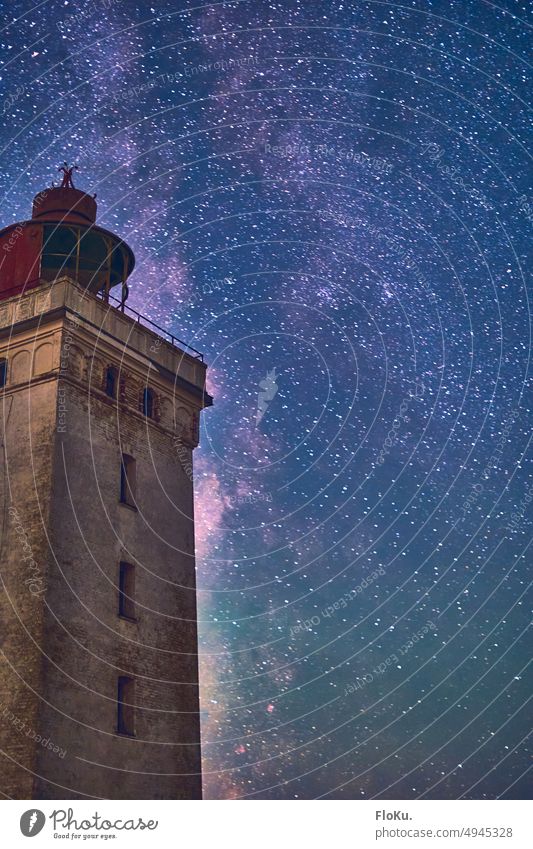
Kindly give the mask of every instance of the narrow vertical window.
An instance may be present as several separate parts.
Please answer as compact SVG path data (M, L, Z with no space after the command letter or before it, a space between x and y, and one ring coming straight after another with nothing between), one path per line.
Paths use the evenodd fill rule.
M136 508L136 462L134 458L126 454L122 454L120 473L120 502Z
M0 388L5 387L7 380L7 359L0 359Z
M105 378L105 392L109 397L114 398L116 397L117 383L117 371L114 367L110 366L106 369Z
M117 729L118 733L134 736L135 732L134 719L134 712L135 684L134 679L126 676L121 676L118 678L117 695Z
M154 394L152 390L148 388L143 389L142 402L142 412L146 417L153 418L154 408Z
M134 565L126 562L120 562L119 571L119 615L131 620L135 620L135 569Z

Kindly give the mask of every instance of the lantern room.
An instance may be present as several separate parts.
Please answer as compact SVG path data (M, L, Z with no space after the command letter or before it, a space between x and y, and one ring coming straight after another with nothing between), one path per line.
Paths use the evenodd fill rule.
M97 204L94 197L71 186L49 188L37 194L33 202L32 219L7 226L0 231L0 300L23 293L45 281L50 282L62 276L69 276L94 295L101 291L106 297L111 289L124 284L134 267L134 255L128 245L116 235L96 225Z

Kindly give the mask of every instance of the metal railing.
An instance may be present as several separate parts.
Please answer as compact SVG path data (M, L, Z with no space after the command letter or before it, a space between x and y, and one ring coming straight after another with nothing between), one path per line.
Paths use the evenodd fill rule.
M100 291L97 295L98 298L120 312L134 319L138 323L149 328L154 328L159 334L163 334L170 342L173 346L190 352L193 357L203 362L203 354L154 322L141 314L133 308L129 307L119 299L110 294L106 298L104 292Z

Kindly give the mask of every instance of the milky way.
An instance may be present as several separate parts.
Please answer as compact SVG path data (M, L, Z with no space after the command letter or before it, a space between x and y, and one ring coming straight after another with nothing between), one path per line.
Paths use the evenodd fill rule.
M453 2L242 2L210 4L107 2L8 2L1 31L2 224L28 217L32 195L55 179L62 160L78 162L77 186L98 195L100 224L122 235L137 253L129 303L205 354L215 403L205 414L195 468L205 797L215 798L523 798L528 792L528 650L533 480L531 441L530 307L526 257L533 209L526 144L529 27L525 3Z

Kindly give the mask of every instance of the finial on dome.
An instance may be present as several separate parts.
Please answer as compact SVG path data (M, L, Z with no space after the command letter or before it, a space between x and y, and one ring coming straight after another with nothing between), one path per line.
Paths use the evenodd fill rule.
M67 162L64 162L63 165L58 168L58 171L62 172L63 174L62 182L60 188L75 188L72 177L73 170L79 170L77 165L69 166Z

